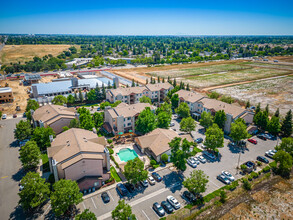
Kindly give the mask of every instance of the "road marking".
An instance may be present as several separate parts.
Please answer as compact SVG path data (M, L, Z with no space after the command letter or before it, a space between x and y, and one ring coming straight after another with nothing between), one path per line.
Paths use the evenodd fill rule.
M216 184L212 181L209 181L218 188L222 188Z
M94 205L95 209L97 209L96 205L92 197L91 199Z
M145 215L148 220L151 220L149 218L143 210L141 210L144 215Z
M7 178L9 176L4 176L2 177L0 178L2 179Z
M82 203L85 210L86 208L86 207L83 201Z
M109 190L108 193L112 200L115 201L110 192Z

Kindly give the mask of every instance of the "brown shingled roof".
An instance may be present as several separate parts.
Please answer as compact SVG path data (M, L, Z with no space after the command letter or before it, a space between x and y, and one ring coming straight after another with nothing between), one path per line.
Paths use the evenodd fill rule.
M151 91L158 91L162 89L170 89L168 88L173 87L170 83L166 82L167 83L161 83L151 84L147 84L146 87L147 88Z
M185 100L183 101L187 101L192 103L197 102L203 98L206 97L202 95L202 94L190 91L184 90L180 90L175 93L176 94L178 94L179 98L181 98Z
M139 86L135 87L123 88L121 87L120 89L120 87L116 89L110 89L109 92L110 92L115 96L116 96L120 94L120 95L125 96L129 95L133 93L137 94L139 93L143 93L144 90L147 90L145 86Z
M141 112L147 107L150 107L152 111L153 110L156 108L148 103L135 103L137 104L127 105L127 104L122 105L118 105L117 107L110 109L108 109L108 111L112 118L117 118L118 116L131 117L135 116L135 115L140 113Z

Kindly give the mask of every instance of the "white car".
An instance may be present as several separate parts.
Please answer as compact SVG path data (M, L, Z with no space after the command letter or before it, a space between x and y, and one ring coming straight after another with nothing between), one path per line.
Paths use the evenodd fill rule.
M181 205L174 197L170 195L170 196L167 197L167 201L176 209L178 209L182 206Z
M7 114L3 114L2 117L2 119L7 119Z
M270 150L266 152L265 155L270 158L274 158L273 157L277 151L275 150Z
M235 181L235 179L232 174L227 171L222 171L222 175L223 175L228 178L231 182L234 181Z
M200 163L197 157L192 157L198 166Z
M197 163L196 162L193 158L189 158L187 161L187 162L192 168L196 168L197 167Z
M151 185L155 185L155 183L156 183L154 178L151 176L149 176L148 179L147 179L150 184Z
M172 127L176 125L174 124L176 123L172 122L170 123L170 127Z
M196 157L198 158L197 159L202 163L206 163L206 159L201 155L200 155Z

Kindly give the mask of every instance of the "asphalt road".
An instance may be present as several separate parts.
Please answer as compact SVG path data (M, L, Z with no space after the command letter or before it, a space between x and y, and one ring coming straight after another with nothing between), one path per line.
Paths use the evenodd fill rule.
M16 124L22 119L17 117L16 119L12 119L0 120L0 168L1 166L0 173L0 211L1 215L0 219L9 219L10 217L13 219L21 219L22 213L21 209L17 208L19 197L17 193L19 192L19 188L18 183L21 179L23 175L21 168L21 164L18 158L19 154L19 149L14 141L14 136L13 132Z

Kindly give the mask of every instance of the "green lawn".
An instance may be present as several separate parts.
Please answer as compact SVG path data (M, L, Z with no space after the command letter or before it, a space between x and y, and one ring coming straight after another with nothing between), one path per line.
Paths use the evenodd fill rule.
M120 182L121 180L121 179L117 173L114 167L112 167L110 168L111 174L111 175L115 180L116 182Z
M49 168L48 155L47 154L43 154L41 155L42 159L43 167L43 172L49 172L50 169Z

